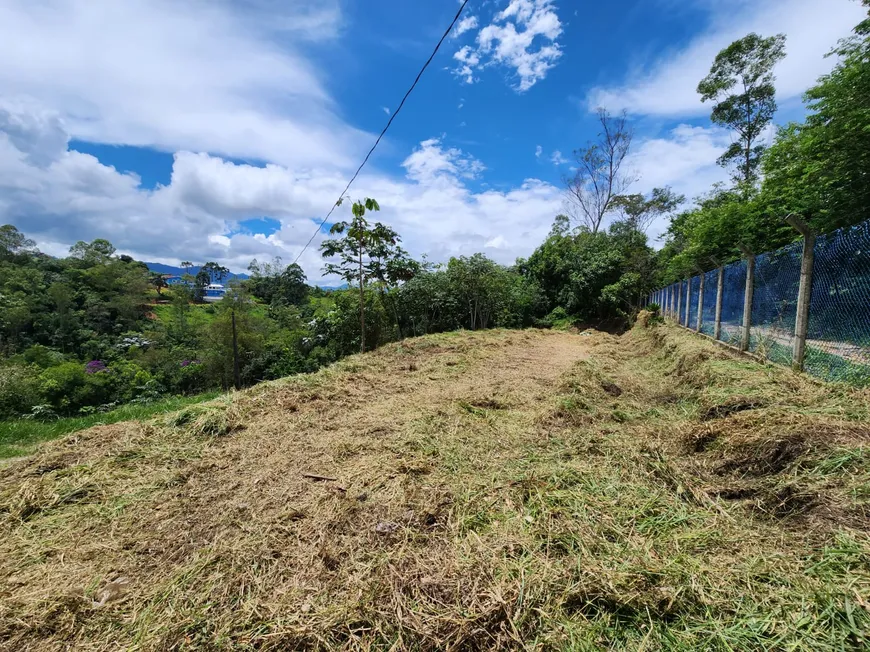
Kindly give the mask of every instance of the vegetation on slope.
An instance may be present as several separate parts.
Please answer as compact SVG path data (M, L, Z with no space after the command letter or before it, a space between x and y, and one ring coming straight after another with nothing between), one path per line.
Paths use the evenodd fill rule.
M386 346L372 354L352 357L315 374L274 382L145 424L104 425L46 445L33 458L12 464L0 478L0 567L5 580L0 636L13 649L111 648L170 649L530 648L557 649L839 649L862 646L870 629L870 576L868 428L870 393L814 383L783 369L759 365L667 326L655 326L618 338L594 332L500 331L429 336Z

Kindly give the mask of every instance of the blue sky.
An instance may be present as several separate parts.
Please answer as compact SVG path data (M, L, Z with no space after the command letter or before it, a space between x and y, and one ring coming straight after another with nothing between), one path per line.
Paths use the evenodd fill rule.
M38 0L8 0L0 5L0 57L16 64L0 68L0 222L15 224L49 253L62 254L75 240L103 237L140 259L170 263L215 260L241 272L252 258L293 260L334 201L456 11L456 0ZM865 15L854 0L628 0L605 3L564 0L470 0L459 31L447 41L350 194L377 197L383 209L378 218L398 229L411 253L439 261L480 250L504 264L529 254L548 232L554 216L565 209L560 180L571 171L571 152L595 134L595 106L628 111L636 132L630 164L637 175L636 193L666 184L692 197L727 176L714 162L731 138L711 125L694 89L718 50L749 31L787 34L787 58L778 68L779 124L802 116L801 93L833 64L822 56ZM312 281L320 278L319 234L300 260ZM661 222L650 229L653 238L666 227Z

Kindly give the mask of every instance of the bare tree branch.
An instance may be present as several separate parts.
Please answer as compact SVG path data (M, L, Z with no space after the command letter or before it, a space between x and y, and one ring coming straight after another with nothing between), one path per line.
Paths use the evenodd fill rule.
M565 179L569 213L574 221L585 225L594 233L598 232L605 216L613 207L614 198L623 194L637 179L633 174L622 167L629 152L634 132L627 123L627 116L625 112L614 118L605 108L598 108L598 116L601 127L597 141L590 141L584 149L575 150L574 154L577 164L575 176Z

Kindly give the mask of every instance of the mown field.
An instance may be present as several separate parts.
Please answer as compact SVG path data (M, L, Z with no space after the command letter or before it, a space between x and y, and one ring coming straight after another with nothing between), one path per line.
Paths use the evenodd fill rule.
M37 452L0 470L0 646L8 650L221 649L435 649L656 650L861 649L870 633L870 391L816 383L782 368L739 358L675 327L656 326L617 337L595 332L497 331L435 335L406 341L342 361L317 373L277 381L147 420L99 426L42 445Z

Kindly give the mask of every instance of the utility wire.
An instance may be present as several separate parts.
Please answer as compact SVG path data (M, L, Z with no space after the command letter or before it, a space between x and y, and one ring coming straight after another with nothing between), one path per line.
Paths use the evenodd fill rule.
M435 48L417 75L414 81L391 116L362 162L330 210L320 223L314 233L294 260L295 265L342 200L352 184L356 179L363 168L403 107L406 101L419 82L423 74L433 60L442 45L461 16L469 0L464 0L458 10L451 23L438 42Z

